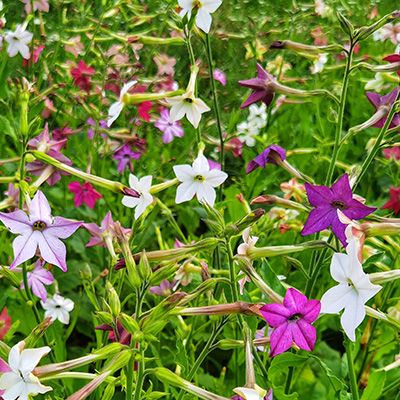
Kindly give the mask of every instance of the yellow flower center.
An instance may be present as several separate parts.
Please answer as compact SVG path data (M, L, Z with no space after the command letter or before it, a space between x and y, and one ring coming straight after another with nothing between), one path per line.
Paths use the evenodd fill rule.
M332 206L336 209L338 209L342 210L346 208L346 207L345 203L344 203L340 201L334 201L332 204Z
M38 221L33 224L33 230L37 230L42 231L46 228L46 224L42 221Z
M196 175L194 178L194 180L202 182L206 179L201 175Z
M187 103L191 104L195 101L191 98L186 98L182 100Z

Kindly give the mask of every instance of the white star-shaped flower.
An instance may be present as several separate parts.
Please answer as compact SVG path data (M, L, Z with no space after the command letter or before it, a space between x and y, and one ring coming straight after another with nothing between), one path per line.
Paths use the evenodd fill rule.
M24 30L20 24L18 24L16 29L14 32L10 31L5 35L5 40L8 44L7 50L9 57L14 57L19 51L24 59L29 59L30 55L29 48L27 44L33 39L33 34L29 32Z
M191 13L194 8L198 9L195 22L196 26L203 30L206 34L209 32L212 20L212 18L210 14L217 10L220 5L222 4L222 0L178 0L178 4L182 9L179 15L182 19L187 13L190 20Z
M225 172L215 169L210 169L209 163L204 155L199 155L191 166L186 164L173 167L176 176L181 183L177 188L176 201L177 204L191 200L196 194L199 201L208 203L211 207L215 204L216 194L214 188L222 184L226 180L228 176Z
M192 125L197 128L201 119L201 115L202 113L210 111L210 108L199 98L195 98L193 90L188 90L185 94L171 98L167 98L166 100L172 107L170 111L170 124L181 119L186 115L187 118Z
M46 310L45 313L45 317L51 317L53 321L57 319L64 324L68 324L70 319L69 312L73 311L74 305L73 301L69 299L65 299L61 294L55 294L52 299L48 298L45 303L42 300L41 303L42 307Z
M259 238L255 236L250 236L251 228L252 227L247 227L242 233L242 238L244 243L240 244L238 247L238 254L241 255L247 255L247 250L255 245Z
M348 337L354 342L355 340L355 330L362 322L366 314L365 307L365 303L380 291L383 287L371 283L368 275L364 273L362 266L358 259L357 252L357 245L354 238L348 239L347 254L334 253L330 269L333 279L340 284L328 290L323 296L321 300L322 305L321 312L326 314L337 313L344 309L341 319L341 324Z
M135 80L129 82L122 87L120 94L119 101L112 104L109 109L108 117L107 121L107 125L109 128L116 119L117 119L125 105L124 99L124 95L129 91L131 87L137 83L137 81Z
M136 198L129 196L124 196L122 200L122 204L130 208L134 208L136 207L135 211L134 218L137 219L143 214L145 210L148 205L152 204L153 200L152 196L149 192L151 187L152 179L151 175L143 177L139 180L137 177L130 173L129 180L130 187L139 193L140 197Z
M17 398L20 400L28 400L28 395L35 395L41 393L45 393L53 389L51 387L42 385L37 377L32 372L42 357L50 352L52 350L48 346L36 349L28 349L24 350L25 342L21 341L11 349L8 357L9 371L3 374L0 378L0 390L4 390L4 392L0 397L5 400L13 400Z
M267 395L266 391L258 386L259 385L254 385L255 389L244 387L238 387L232 390L236 393L242 397L246 400L273 400L273 394L272 389L270 389Z

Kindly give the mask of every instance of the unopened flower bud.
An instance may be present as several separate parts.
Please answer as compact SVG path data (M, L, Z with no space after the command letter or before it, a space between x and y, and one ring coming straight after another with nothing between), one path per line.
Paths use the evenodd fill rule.
M140 330L140 328L136 320L130 316L124 313L120 313L119 320L126 331L128 332L133 336L135 336Z
M307 45L300 43L293 42L289 40L285 40L283 41L276 41L271 44L269 48L272 49L285 49L293 51L305 56L314 56L318 55L322 53L331 53L336 54L340 53L345 49L339 45L319 46L315 46Z
M252 225L260 219L265 213L266 212L262 209L256 209L245 216L233 224L229 225L225 228L224 235L225 236L231 236L241 234L244 230Z
M112 316L116 319L120 313L121 309L121 306L119 297L117 293L113 287L111 287L108 291L108 303L110 307Z
M354 32L354 38L358 42L365 40L369 37L376 31L386 24L391 22L400 16L400 10L397 10L393 12L389 14L388 14L372 25L367 27L362 27L358 29Z
M296 210L302 212L309 212L310 208L300 203L289 200L273 195L262 195L264 196L259 196L252 200L251 204L275 205L290 209Z
M139 273L142 279L145 280L149 280L152 274L152 269L149 263L145 250L143 250L142 253L139 263L138 267Z
M353 37L354 30L354 26L350 23L350 21L345 18L340 12L337 12L337 17L341 27L344 32L351 38Z

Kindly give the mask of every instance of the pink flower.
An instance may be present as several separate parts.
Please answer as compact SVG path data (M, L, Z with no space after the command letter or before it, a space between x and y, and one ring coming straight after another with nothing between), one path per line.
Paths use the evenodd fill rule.
M166 144L170 143L175 136L180 138L184 136L184 132L179 121L175 121L170 124L170 115L169 110L165 108L161 112L161 118L153 125L164 133L162 139L163 143Z
M226 78L225 73L218 69L214 69L213 74L214 79L218 81L224 86L226 85Z
M174 72L174 67L176 63L176 59L174 58L170 58L165 54L161 54L154 56L153 59L156 64L158 68L158 75L162 75L165 74L170 76L174 76L175 70Z
M27 273L28 283L29 288L31 288L33 293L45 303L47 299L47 291L44 285L50 285L54 283L54 278L51 272L42 267L46 262L39 259L35 262L35 267L33 271ZM24 289L24 285L22 281L21 285L21 289Z
M42 45L38 47L34 47L34 51L29 60L23 59L23 66L29 65L27 66L31 67L32 60L34 64L37 63L39 56L43 50L45 46Z
M76 59L78 56L80 51L84 49L84 45L80 42L82 37L78 36L70 39L69 38L68 44L65 44L65 51L70 52Z
M89 207L93 209L97 200L103 197L102 195L94 189L92 185L88 182L82 183L75 181L69 184L68 187L71 192L75 194L74 201L75 207L78 207L84 203Z
M71 75L73 76L75 86L79 86L81 90L85 90L88 94L90 91L92 86L90 82L90 77L94 75L95 71L93 68L89 68L83 60L82 59L79 63L77 68L73 68L71 71Z
M305 193L305 186L301 184L298 183L296 178L293 178L286 183L282 183L280 186L282 191L285 193L284 196L285 199L289 199L293 196L296 201L302 202L302 198L301 196L304 191Z
M327 43L328 39L324 34L322 31L321 26L319 26L315 29L313 29L310 33L310 34L314 39L314 44L317 46L325 46Z
M149 288L149 293L156 295L161 296L167 297L173 293L171 292L173 288L176 284L176 279L171 282L169 282L166 278L165 280L161 282L159 286L153 286Z
M42 116L46 119L49 118L52 112L56 112L57 110L58 109L54 108L54 104L53 101L52 101L46 97L44 103L44 108L42 112Z
M34 2L33 0L33 5L34 11L38 10L39 11L49 12L49 1L47 0L35 0ZM29 15L32 11L31 6L31 0L21 0L25 5L25 10Z
M270 356L272 357L282 353L289 349L292 345L294 340L298 347L308 351L313 351L316 338L316 329L310 324L316 320L320 312L321 304L319 300L309 300L301 293L293 288L289 288L286 294L282 304L276 303L264 305L260 311L267 323L275 329L271 335L271 351Z
M395 146L391 148L385 148L383 149L384 157L387 159L393 159L396 161L400 160L400 148L397 146Z
M140 103L136 106L138 106L138 111L139 117L143 120L147 122L150 122L150 116L149 112L152 108L152 104L150 101L147 101Z
M8 315L7 311L7 307L4 307L4 308L1 314L0 315L0 340L2 340L10 328L11 326L11 317ZM4 372L6 371L1 371L0 369L0 372Z
M390 187L390 200L381 207L381 209L390 209L394 210L394 213L397 214L400 210L400 187L398 188L394 188Z

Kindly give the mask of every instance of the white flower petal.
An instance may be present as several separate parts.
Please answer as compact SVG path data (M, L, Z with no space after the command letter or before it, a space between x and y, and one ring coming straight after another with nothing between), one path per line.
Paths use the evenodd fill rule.
M199 184L199 182L195 181L185 181L178 186L175 200L177 204L187 201L191 200L197 192Z
M220 185L227 179L228 175L228 174L222 171L216 169L212 169L204 175L205 179L206 182L211 185L211 186L216 187Z
M196 17L196 25L206 33L209 33L210 27L211 27L212 19L211 15L205 10L202 8L200 8Z
M201 202L205 202L211 206L214 206L215 201L216 197L216 193L213 187L209 185L205 182L201 182L197 190L197 197L200 203Z
M344 330L348 337L354 342L355 340L355 330L362 322L366 314L364 303L362 299L357 295L356 291L352 291L344 312L341 318L341 323Z
M204 155L200 155L194 160L193 165L193 171L195 175L203 175L210 170L210 167L207 159Z
M334 253L331 264L330 269L331 275L334 280L340 283L348 283L348 279L351 273L349 261L349 256L345 254Z
M179 181L183 182L189 180L193 180L196 174L191 166L187 164L183 164L185 165L178 165L173 167L174 172Z
M244 387L240 387L233 389L233 391L241 396L246 400L263 400L259 393L254 389L252 389Z
M347 306L347 303L351 297L350 292L355 290L346 284L340 284L328 290L323 296L321 300L321 313L327 314L337 313Z

